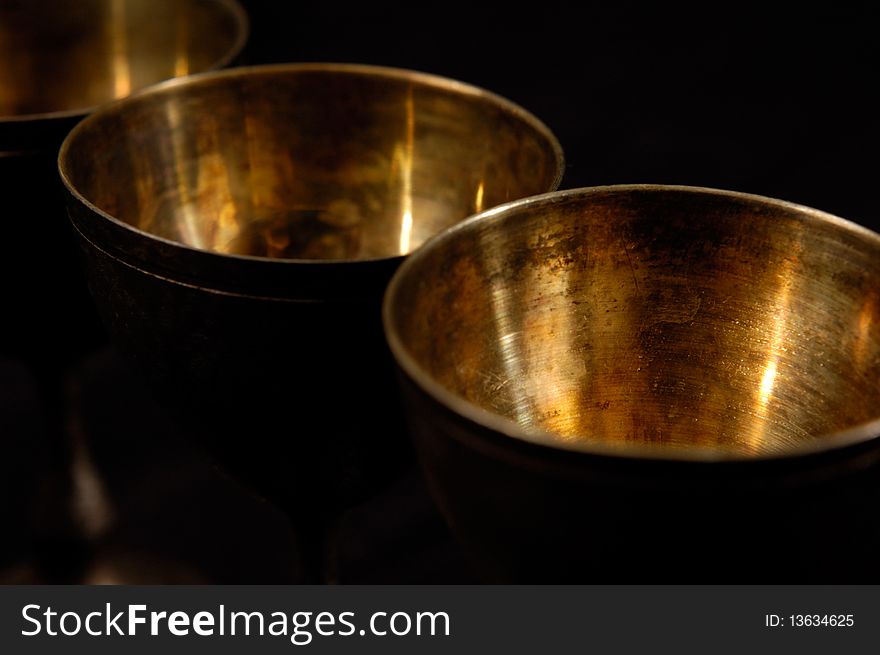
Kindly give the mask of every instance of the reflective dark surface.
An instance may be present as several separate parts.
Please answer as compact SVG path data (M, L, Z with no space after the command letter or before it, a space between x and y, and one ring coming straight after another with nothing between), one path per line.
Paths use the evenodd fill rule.
M821 212L755 196L681 187L620 186L561 192L487 212L432 241L405 263L391 283L385 305L386 333L400 367L423 468L443 511L487 578L515 581L641 579L690 581L706 574L727 581L762 578L792 580L812 574L827 579L878 573L873 553L880 531L873 509L880 495L880 304L880 235ZM750 554L755 543L771 544L783 555L765 564Z
M16 498L20 532L13 533L4 522L3 537L10 554L0 565L0 584L23 583L234 584L243 582L289 584L304 580L297 555L301 545L285 514L218 470L207 456L192 445L189 435L171 415L153 401L140 376L113 351L103 351L88 358L69 379L69 413L64 419L70 433L72 481L60 503L48 475L36 487L16 488L6 476L0 478L0 489ZM336 558L339 581L352 583L469 581L472 576L419 478L413 471L375 498L352 507L339 518ZM25 368L0 361L0 424L7 452L21 468L46 455L39 446L42 407Z

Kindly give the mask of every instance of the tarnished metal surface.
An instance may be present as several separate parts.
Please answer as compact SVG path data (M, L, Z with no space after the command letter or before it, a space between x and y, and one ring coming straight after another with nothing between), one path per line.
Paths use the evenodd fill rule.
M151 235L215 253L287 259L359 260L404 256L435 233L469 215L500 203L555 188L561 172L561 151L548 129L521 109L489 93L451 81L415 73L357 66L307 64L236 70L164 86L107 109L77 129L62 153L61 172L78 195L105 213Z
M246 17L235 0L0 0L0 121L16 121L58 117L64 114L84 114L88 109L165 79L206 70L226 64L243 46L247 30Z
M880 417L880 236L811 209L747 195L687 188L631 186L565 192L518 203L457 227L416 255L395 277L386 304L386 328L394 351L409 376L442 403L499 432L568 449L631 455L706 459L778 456L872 436L858 427Z

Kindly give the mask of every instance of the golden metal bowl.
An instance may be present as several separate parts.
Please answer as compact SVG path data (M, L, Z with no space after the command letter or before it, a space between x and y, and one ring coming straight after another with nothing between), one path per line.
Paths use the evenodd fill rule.
M230 256L270 258L289 262L293 260L363 261L401 257L436 233L467 216L506 201L555 188L561 174L562 152L550 131L522 109L487 92L452 81L410 72L350 65L303 64L240 69L166 84L110 107L77 128L61 151L61 173L76 198L131 239L178 246L183 258L190 248Z
M3 0L0 4L0 58L5 63L0 69L0 122L19 122L86 114L97 106L163 80L225 66L239 53L246 39L247 18L236 0Z
M69 212L85 251L92 292L119 344L149 372L158 391L205 429L225 459L299 515L358 496L365 479L382 479L405 451L392 367L382 333L380 306L388 280L405 255L435 233L473 213L506 201L556 188L562 172L562 151L550 131L526 111L488 92L457 82L414 72L355 65L299 64L238 69L168 82L101 109L78 125L63 144L58 163L69 194Z
M385 306L386 333L408 388L426 468L450 518L485 563L501 577L536 576L553 560L537 556L530 570L519 547L486 535L478 522L499 533L536 527L554 548L561 526L546 523L560 509L583 529L560 551L555 562L575 573L609 535L629 535L616 554L652 548L648 525L664 532L657 556L685 570L705 560L687 553L686 541L701 534L719 562L735 540L718 537L729 532L755 540L771 534L790 544L778 531L782 525L801 538L804 527L786 522L795 506L774 504L779 489L792 480L777 467L814 467L816 480L828 473L826 454L851 448L875 449L880 428L880 236L838 218L789 203L736 193L683 187L621 186L561 192L512 203L466 221L430 242L403 265L390 285ZM792 553L815 549L821 541L791 545ZM750 496L749 485L759 481L767 495ZM671 502L673 486L681 485L678 507ZM582 545L576 564L564 554ZM619 511L606 514L596 508L603 502ZM836 537L848 544L854 528ZM765 501L773 511L769 516L757 506ZM746 506L748 523L738 523ZM648 496L629 497L636 488Z

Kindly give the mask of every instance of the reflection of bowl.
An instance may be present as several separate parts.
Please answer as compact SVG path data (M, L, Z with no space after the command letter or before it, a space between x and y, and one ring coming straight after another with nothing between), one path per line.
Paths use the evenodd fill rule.
M501 98L456 82L410 72L359 66L306 64L237 69L163 84L100 110L76 127L61 148L60 171L70 193L70 214L84 247L93 294L122 347L148 371L161 394L204 428L215 447L228 447L227 462L250 473L261 487L305 512L358 495L368 480L384 476L401 453L391 367L381 330L380 303L384 287L403 256L432 234L488 206L556 187L563 160L555 137L531 115Z
M742 194L679 187L623 186L560 192L499 207L445 232L405 263L390 285L385 307L386 334L401 368L424 466L445 513L488 576L508 579L619 578L678 580L677 573L725 576L772 571L775 579L796 572L831 574L877 567L872 549L880 543L873 505L878 500L872 465L880 450L873 437L880 432L880 237L865 229L804 207Z

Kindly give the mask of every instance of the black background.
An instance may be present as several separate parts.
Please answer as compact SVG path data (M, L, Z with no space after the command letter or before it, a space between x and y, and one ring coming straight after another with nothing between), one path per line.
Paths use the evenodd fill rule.
M244 2L252 18L252 36L246 55L251 63L274 61L344 61L407 67L456 78L502 94L535 113L557 134L569 163L562 187L626 183L671 183L706 186L763 194L816 207L871 226L880 226L874 191L880 135L878 128L878 24L866 4L750 2L561 2L485 3L453 1L436 3L249 1Z
M761 194L810 205L880 230L875 187L880 134L876 93L878 70L877 22L866 4L539 2L480 4L473 2L417 3L242 0L251 20L251 36L241 61L248 64L290 61L356 62L411 68L459 79L504 95L533 112L554 131L565 150L567 165L563 188L620 183L670 183L707 186ZM111 351L102 351L80 363L68 380L66 425L77 470L76 496L63 485L42 481L18 558L0 571L0 581L38 582L115 581L142 582L296 582L296 538L280 513L219 473L181 439L173 423L149 399L138 379ZM344 582L468 582L475 579L431 503L414 470L375 499L350 511L343 521L339 542L339 579ZM27 369L13 362L0 362L0 428L25 436L42 429L46 404Z

